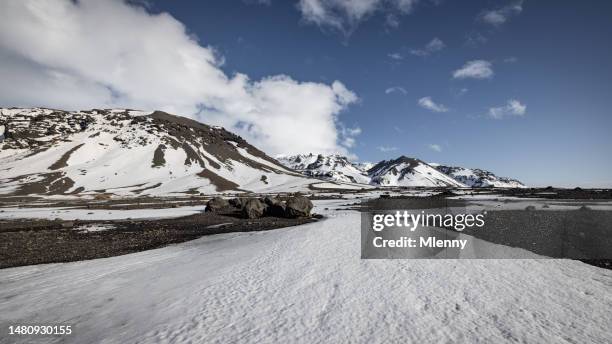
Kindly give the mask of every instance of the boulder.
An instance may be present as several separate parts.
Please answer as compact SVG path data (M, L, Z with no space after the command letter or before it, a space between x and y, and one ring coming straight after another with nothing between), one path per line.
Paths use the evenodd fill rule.
M238 209L242 209L245 204L247 200L246 198L234 198L229 200L229 204L234 207Z
M289 198L286 203L285 216L289 218L306 217L310 217L310 211L312 210L313 206L312 202L306 197L302 196L295 196Z
M277 198L270 197L266 197L264 198L264 202L267 206L266 216L280 217L284 217L285 215L285 205L282 201Z
M205 212L215 212L225 208L228 208L231 204L226 200L220 197L214 197L214 198L210 200L207 202Z
M244 218L253 219L262 217L265 214L267 205L258 199L254 198L247 200L242 209L242 214Z

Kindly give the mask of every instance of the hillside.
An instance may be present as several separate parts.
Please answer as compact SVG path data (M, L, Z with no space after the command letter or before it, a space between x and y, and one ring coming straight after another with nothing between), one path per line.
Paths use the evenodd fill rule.
M77 111L73 112L39 108L28 109L4 108L0 110L0 127L3 131L0 137L0 194L24 195L33 194L58 195L91 194L112 194L125 196L183 194L252 191L262 192L279 188L288 191L302 189L309 183L308 179L288 169L238 136L220 127L209 126L193 120L159 111L149 113L122 109Z

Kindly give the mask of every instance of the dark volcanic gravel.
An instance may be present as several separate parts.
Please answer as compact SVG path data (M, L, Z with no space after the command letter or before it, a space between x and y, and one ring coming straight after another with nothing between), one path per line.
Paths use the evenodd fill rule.
M171 244L183 242L207 235L234 232L259 231L298 225L314 221L313 219L290 219L271 217L256 219L242 219L235 213L203 213L184 217L158 220L88 221L20 220L0 220L0 268L38 264L75 261L114 256L162 247ZM115 228L102 231L88 232L79 231L74 229L84 225L111 225Z

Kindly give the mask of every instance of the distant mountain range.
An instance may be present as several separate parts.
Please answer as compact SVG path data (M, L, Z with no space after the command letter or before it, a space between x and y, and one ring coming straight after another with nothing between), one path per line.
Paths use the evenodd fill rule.
M434 164L429 164L431 165L441 172L470 187L497 187L506 188L525 187L525 185L518 180L505 177L499 177L488 171L480 169L472 169L460 167Z
M480 169L472 169L434 164L429 164L418 159L402 156L396 159L382 161L376 164L368 163L353 163L347 157L339 155L305 154L300 154L289 156L277 156L278 161L288 167L305 175L340 182L347 182L386 186L466 187L498 187L502 188L525 187L520 181L513 179L497 176L491 172Z
M345 183L366 184L377 186L522 187L521 183L513 179L496 177L493 173L484 170L428 164L420 160L403 156L374 164L352 162L344 156L336 155L304 154L272 158L240 137L220 127L206 125L193 120L159 111L148 112L120 109L96 109L84 111L67 111L39 108L0 108L0 194L21 196L30 195L88 195L109 194L121 196L207 194L222 192L285 192L308 191L313 183L320 183L319 179Z

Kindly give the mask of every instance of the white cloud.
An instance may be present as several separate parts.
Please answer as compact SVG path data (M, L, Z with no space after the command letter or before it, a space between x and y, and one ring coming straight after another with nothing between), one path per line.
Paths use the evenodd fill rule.
M460 69L453 71L453 78L461 79L468 78L481 79L485 79L492 78L494 74L491 63L487 61L483 60L474 60L466 62Z
M200 45L181 23L167 13L151 14L145 8L118 0L101 1L83 0L77 2L56 0L42 1L4 1L0 4L0 103L5 106L41 106L66 109L101 107L126 107L147 110L159 109L197 119L207 123L221 125L239 134L268 153L331 152L347 153L347 147L354 144L354 136L340 131L339 113L357 100L357 96L338 81L328 84L297 81L286 75L269 76L256 81L243 74L227 75L221 68L224 59L212 48Z
M411 12L417 0L300 0L297 6L302 15L303 20L308 23L312 23L324 29L329 29L336 30L346 35L350 35L361 22L377 12L383 12L387 14L387 25L393 27L397 27L399 23L398 15L405 15Z
M436 144L430 144L429 143L428 148L436 152L440 152L442 151L442 147L440 145Z
M362 129L360 127L356 126L352 128L348 128L343 126L344 125L340 125L340 133L341 141L343 146L349 148L354 147L356 143L356 136L360 135L362 133Z
M397 151L398 149L397 147L389 146L380 146L376 148L382 152L390 152Z
M389 53L391 54L386 55L390 58L394 60L402 60L403 58L403 56L399 53Z
M398 86L394 86L394 87L387 88L385 91L385 94L398 93L402 93L400 94L406 95L407 93L406 89L405 89L402 87Z
M523 10L522 6L523 0L519 0L513 2L510 4L500 8L493 10L488 10L484 11L479 15L479 19L483 22L495 26L499 26L507 22L512 16L519 15Z
M420 49L415 49L411 50L411 54L418 56L423 56L421 57L427 56L433 53L441 50L445 48L446 47L445 43L441 40L435 36L424 48Z
M519 101L515 99L511 99L507 101L506 105L498 107L493 107L489 109L488 114L490 118L497 119L502 119L509 116L523 116L526 114L526 110L527 106L523 104Z
M433 101L431 97L423 97L418 100L418 105L424 108L434 112L446 112L450 110L442 104L438 104Z
M519 59L513 56L511 56L506 58L505 59L504 57L503 62L508 63L516 63L518 60Z

